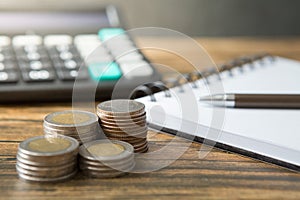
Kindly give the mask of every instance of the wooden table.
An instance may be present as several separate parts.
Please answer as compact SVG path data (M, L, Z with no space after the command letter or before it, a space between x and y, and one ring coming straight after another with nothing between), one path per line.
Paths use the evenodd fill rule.
M51 184L28 183L18 179L15 168L17 145L22 141L30 137L43 134L42 125L43 117L48 113L72 108L70 103L57 103L53 104L36 104L2 105L0 115L0 142L1 146L0 153L0 199L60 199L64 198L79 199L106 198L152 198L165 199L170 198L221 199L234 199L241 198L252 199L256 198L261 199L287 198L300 199L300 175L282 168L216 149L213 149L205 159L198 159L198 152L200 144L193 143L190 147L179 159L169 166L158 171L142 174L132 174L116 179L88 179L79 173L73 180L61 183ZM267 52L300 60L300 38L198 38L198 42L203 45L208 52L217 63L229 60L238 56L260 52ZM182 72L187 71L179 60L170 59L167 55L157 52L145 52L152 61L167 64ZM150 150L158 149L165 145L171 140L172 136L161 133L151 132L150 143ZM150 44L157 39L143 38L138 43ZM169 39L159 39L163 42L169 42ZM184 44L178 48L185 48Z

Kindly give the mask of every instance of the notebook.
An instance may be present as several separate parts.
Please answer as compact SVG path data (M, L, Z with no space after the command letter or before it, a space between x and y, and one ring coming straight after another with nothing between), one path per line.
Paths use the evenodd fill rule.
M158 84L148 84L147 87L151 89L161 88L161 91L135 100L145 103L149 126L172 134L176 134L199 142L208 141L216 147L238 153L268 162L276 164L300 172L300 109L251 109L214 107L200 103L199 97L223 91L226 93L239 93L300 94L300 62L280 57L266 56L259 59L239 59L235 60L235 64L223 67L222 72L218 74L212 73L204 78L165 90Z

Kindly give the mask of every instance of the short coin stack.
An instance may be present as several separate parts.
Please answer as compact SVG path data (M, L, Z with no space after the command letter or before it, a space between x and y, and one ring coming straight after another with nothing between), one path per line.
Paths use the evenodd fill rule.
M147 132L148 130L146 122L146 118L145 105L139 102L132 100L124 100L114 100L108 101L98 104L97 109L97 115L99 116L101 128L108 139L124 141L130 143L134 148L135 152L143 153L148 151Z
M55 138L43 136L34 137L26 140L19 144L16 167L19 177L26 180L30 181L47 182L53 182L62 181L68 179L72 177L76 174L77 170L77 157L79 146L78 141L72 138L60 135L57 135Z
M80 144L94 140L96 140L99 129L98 118L96 114L90 112L74 110L55 112L47 115L44 119L44 133L47 135L54 136L59 134L72 137L78 140Z
M128 143L120 141L115 140L111 141L107 140L97 140L85 144L80 147L79 154L79 166L83 173L84 174L90 177L101 178L111 178L120 176L125 174L133 169L135 165L133 147Z

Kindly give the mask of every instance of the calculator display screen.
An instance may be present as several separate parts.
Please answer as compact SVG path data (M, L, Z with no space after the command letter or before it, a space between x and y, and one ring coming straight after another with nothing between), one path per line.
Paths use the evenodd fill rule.
M29 34L34 33L43 35L44 34L54 33L71 34L71 35L81 33L96 33L100 28L112 26L108 17L105 9L99 11L81 12L16 12L0 12L0 34L10 35L17 34Z

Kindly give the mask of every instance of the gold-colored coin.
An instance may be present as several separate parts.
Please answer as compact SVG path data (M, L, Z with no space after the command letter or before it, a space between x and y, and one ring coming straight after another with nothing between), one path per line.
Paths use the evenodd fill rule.
M38 152L49 152L49 153L61 151L70 147L71 146L71 142L62 138L58 138L47 137L35 140L34 140L28 143L28 149L31 150Z
M113 156L121 154L125 149L122 145L118 144L110 143L100 143L93 145L87 148L87 149L92 155L97 156Z
M70 137L65 136L57 134L56 136L39 136L27 139L19 144L18 152L28 156L30 159L30 157L38 159L42 159L48 157L54 157L62 155L66 156L73 153L78 151L79 144L78 141Z
M54 116L52 119L53 122L64 124L75 124L88 122L90 120L90 116L85 114L86 113L62 113L62 114Z
M84 111L72 110L68 110L66 111L56 112L48 114L44 119L44 125L48 128L55 128L53 129L62 128L81 128L88 127L97 123L98 121L98 116L93 113Z

